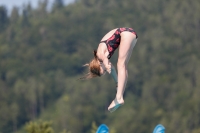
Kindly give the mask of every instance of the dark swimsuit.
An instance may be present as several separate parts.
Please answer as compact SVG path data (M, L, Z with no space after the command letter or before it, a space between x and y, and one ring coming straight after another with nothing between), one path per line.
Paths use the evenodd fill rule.
M109 52L109 54L107 58L110 59L112 55L113 55L115 50L119 47L121 38L120 34L125 31L131 32L132 33L136 35L136 40L138 37L135 31L131 28L118 28L112 36L106 40L99 42L101 43L105 43L107 46L107 48Z

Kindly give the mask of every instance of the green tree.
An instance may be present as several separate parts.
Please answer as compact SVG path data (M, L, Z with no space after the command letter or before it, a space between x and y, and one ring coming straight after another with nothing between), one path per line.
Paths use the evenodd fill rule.
M39 123L35 122L30 122L26 124L25 128L27 132L28 133L54 133L54 131L52 127L51 128L52 122L48 121L43 121L45 122L41 121L37 122Z
M1 32L6 28L8 21L7 11L5 6L0 6L0 28L1 26L0 31Z
M20 16L19 15L19 8L17 7L13 7L11 12L10 21L12 23L16 23L18 20Z
M63 0L54 0L52 10L52 12L56 12L54 11L59 10L64 7L64 3Z

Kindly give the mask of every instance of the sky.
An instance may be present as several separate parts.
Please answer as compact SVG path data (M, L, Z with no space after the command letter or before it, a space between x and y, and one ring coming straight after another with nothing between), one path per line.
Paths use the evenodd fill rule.
M11 11L13 7L14 6L18 6L16 7L22 8L23 6L23 4L28 4L30 2L33 8L36 8L38 4L38 1L40 0L0 0L0 6L4 5L4 7L5 5L8 11L8 12L12 12ZM68 4L74 1L75 0L63 0L65 4ZM51 5L55 0L48 0Z

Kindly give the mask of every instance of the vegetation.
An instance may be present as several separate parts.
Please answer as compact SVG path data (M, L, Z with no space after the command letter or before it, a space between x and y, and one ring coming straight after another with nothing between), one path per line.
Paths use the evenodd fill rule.
M56 133L66 132L75 133L93 133L99 124L105 123L110 129L112 133L147 133L152 132L153 128L159 123L163 124L166 128L166 132L187 133L199 133L200 116L200 102L199 98L200 92L200 47L199 42L200 30L200 0L195 0L191 1L185 0L169 0L165 1L155 0L128 0L124 1L112 0L77 0L72 4L64 5L62 0L56 1L51 11L47 10L48 0L40 0L39 6L34 10L30 4L25 5L21 13L18 7L14 7L10 16L6 11L6 7L0 5L0 133L28 133L35 129L40 130L41 125L45 124L43 132ZM114 82L108 74L103 78L97 78L86 81L76 80L85 73L85 68L81 66L88 62L92 57L92 50L96 48L100 40L106 32L117 27L131 27L135 29L138 34L139 38L132 55L129 65L129 78L125 93L125 104L114 113L109 113L106 108L114 98L116 90ZM117 51L111 60L116 63L117 57ZM48 122L52 120L52 124ZM38 121L40 119L45 121Z

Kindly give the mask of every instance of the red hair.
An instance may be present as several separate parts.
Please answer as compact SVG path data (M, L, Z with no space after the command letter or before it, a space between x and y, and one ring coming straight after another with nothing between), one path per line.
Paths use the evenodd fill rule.
M79 79L88 79L96 77L100 77L101 76L100 71L100 67L98 59L96 53L98 52L95 50L93 51L94 57L90 62L90 63L84 65L84 66L88 66L89 71L86 75Z

